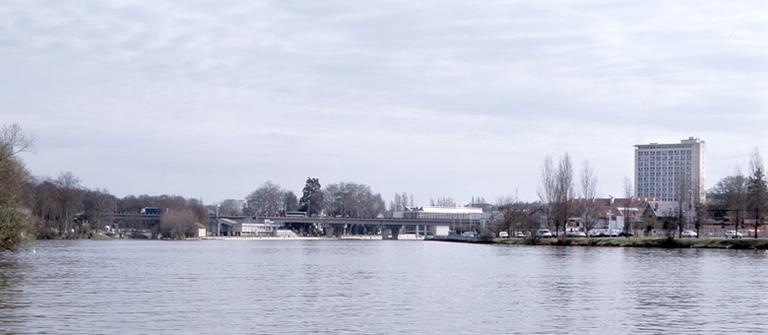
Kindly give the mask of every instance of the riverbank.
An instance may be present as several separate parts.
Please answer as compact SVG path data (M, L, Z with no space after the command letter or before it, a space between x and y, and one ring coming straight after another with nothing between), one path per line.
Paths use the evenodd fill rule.
M756 239L748 238L736 239L714 238L678 238L674 239L662 238L655 238L633 237L629 238L621 237L609 237L605 238L569 238L565 239L545 238L512 238L504 239L498 238L494 239L492 243L496 244L517 245L543 245L566 246L585 246L608 247L632 247L655 248L699 248L722 249L768 249L768 239Z
M310 237L298 236L284 237L262 236L229 236L213 237L191 238L186 240L380 240L382 239L380 235L353 235L351 236L342 236L341 238L329 237Z
M276 237L272 236L223 236L217 237L213 236L198 238L189 238L186 240L383 240L382 235L344 235L340 237L335 237L317 236L313 237L297 236ZM413 234L400 234L397 240L423 240L423 237L417 237Z

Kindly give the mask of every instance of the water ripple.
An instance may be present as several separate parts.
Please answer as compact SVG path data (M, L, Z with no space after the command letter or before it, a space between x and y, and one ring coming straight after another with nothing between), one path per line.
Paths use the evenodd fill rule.
M64 334L295 334L391 334L396 333L449 334L640 334L765 333L768 274L765 252L726 250L681 250L514 246L510 247L405 241L213 241L179 242L139 241L41 241L36 252L0 253L0 333L35 334L49 333Z

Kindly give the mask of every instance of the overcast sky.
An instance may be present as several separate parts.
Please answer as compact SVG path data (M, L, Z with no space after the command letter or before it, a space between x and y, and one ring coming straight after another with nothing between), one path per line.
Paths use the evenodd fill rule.
M543 156L570 152L577 164L588 158L595 167L602 195L621 195L623 176L633 176L633 144L678 141L693 135L707 141L707 188L740 165L746 170L749 153L757 146L768 156L768 1L624 1L430 1L61 1L5 0L0 3L0 124L16 122L37 137L36 152L23 157L32 174L55 177L62 171L72 171L87 188L104 188L116 195L169 193L202 199L208 203L242 197L269 179L299 193L307 176L319 177L322 184L350 181L367 184L390 201L394 192L410 192L422 204L434 196L450 196L463 203L476 195L491 200L518 192L521 200L534 200Z

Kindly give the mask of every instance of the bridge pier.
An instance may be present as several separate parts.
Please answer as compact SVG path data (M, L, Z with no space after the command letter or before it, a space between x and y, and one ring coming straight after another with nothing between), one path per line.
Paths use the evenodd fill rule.
M383 240L398 240L398 236L400 231L402 227L402 225L383 225L381 231L381 235Z
M159 231L159 224L155 224L150 226L150 233L151 237L150 238L154 240L157 239L158 239Z
M343 236L344 228L345 224L327 224L326 223L325 228L326 237L331 237L340 238Z

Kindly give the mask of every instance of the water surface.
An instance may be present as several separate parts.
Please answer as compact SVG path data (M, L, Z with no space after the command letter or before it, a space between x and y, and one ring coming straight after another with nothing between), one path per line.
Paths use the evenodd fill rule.
M288 241L40 241L33 252L0 253L0 332L27 334L183 334L229 334L348 333L393 334L403 333L460 334L635 334L768 333L768 268L764 251L508 246L409 241Z

